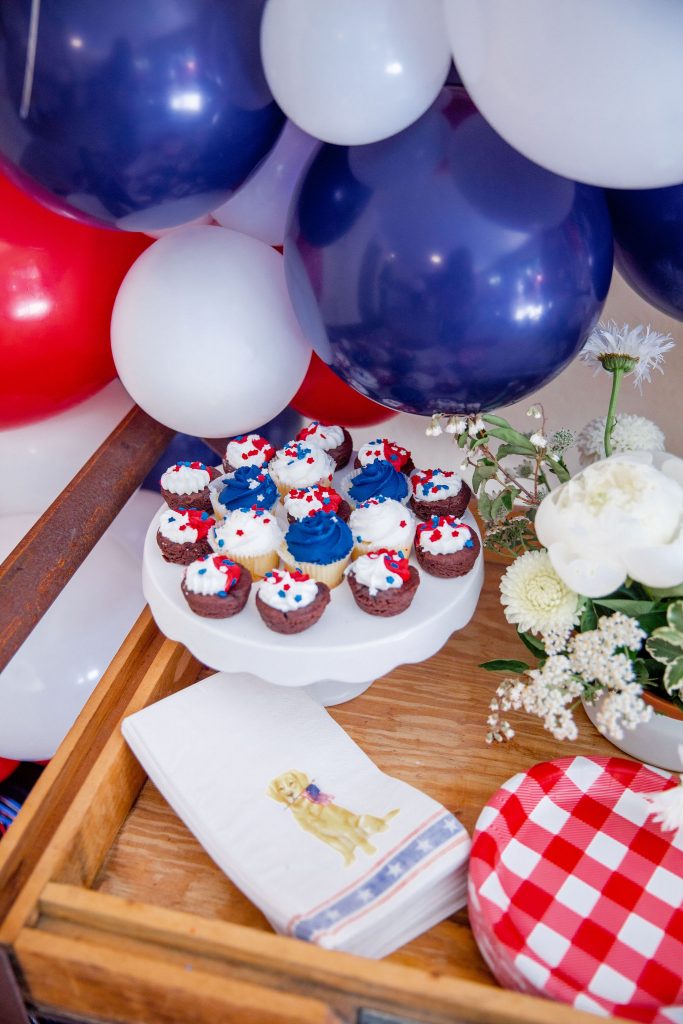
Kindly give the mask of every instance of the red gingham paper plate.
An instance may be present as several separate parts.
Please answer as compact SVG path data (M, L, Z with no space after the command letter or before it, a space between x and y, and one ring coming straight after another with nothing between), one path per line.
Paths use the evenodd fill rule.
M513 777L494 795L482 811L473 834L469 879L469 915L477 945L499 982L506 987L559 1000L586 1011L659 1024L683 1024L683 830L665 832L648 817L649 806L640 794L664 790L677 783L668 773L619 758L572 757L540 764Z

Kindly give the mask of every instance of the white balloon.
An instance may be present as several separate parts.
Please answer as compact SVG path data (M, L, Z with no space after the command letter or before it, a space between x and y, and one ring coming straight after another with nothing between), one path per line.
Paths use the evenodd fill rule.
M284 241L288 211L295 188L304 168L320 144L319 140L307 134L289 120L274 147L257 170L233 196L213 213L214 219L224 227L239 231L272 245L282 245Z
M101 539L0 675L0 756L22 760L42 760L50 758L69 729L144 605L139 561L108 533ZM35 516L28 513L0 518L0 559L4 559L33 523Z
M134 404L119 381L113 381L96 394L77 405L48 419L25 426L0 431L0 478L3 482L0 492L0 517L32 510L39 514L45 511L85 462L116 426Z
M680 183L683 179L683 4L676 0L518 0L445 0L446 22L459 75L482 114L505 139L528 158L561 175L599 186L623 189L650 188Z
M218 437L245 433L279 415L299 388L310 361L311 347L302 334L288 297L281 255L265 243L243 234L218 227L200 226L181 229L154 243L132 266L122 284L114 306L111 329L113 357L122 382L137 403L154 418L178 431L195 436Z
M371 143L398 133L420 117L437 96L446 79L451 62L440 0L268 0L263 16L261 32L261 50L266 77L275 99L288 116L306 132L327 142L353 145Z

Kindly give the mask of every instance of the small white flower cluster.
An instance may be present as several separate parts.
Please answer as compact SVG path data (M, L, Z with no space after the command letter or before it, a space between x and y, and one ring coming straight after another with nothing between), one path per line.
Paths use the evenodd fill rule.
M444 432L458 437L466 433L474 439L484 436L486 432L486 425L481 415L477 414L468 416L460 415L452 415L448 417L445 428L443 427L441 422L445 417L443 413L434 413L431 417L430 422L425 431L426 436L434 437L439 436Z
M618 417L612 432L611 441L613 453L639 451L665 451L665 436L656 424L642 416L631 414L625 414ZM588 465L604 457L604 440L606 416L591 420L582 430L577 439L581 465Z
M573 708L581 697L605 696L597 718L598 729L612 739L622 739L624 729L631 729L650 718L653 709L642 701L642 687L635 681L633 663L623 649L638 651L646 635L635 620L621 613L600 618L597 629L571 635L571 630L559 626L542 636L548 656L540 668L524 673L529 679L506 679L500 684L491 703L486 742L501 741L514 734L508 722L499 720L500 711L522 710L543 719L544 727L558 740L577 738L577 728L573 718Z

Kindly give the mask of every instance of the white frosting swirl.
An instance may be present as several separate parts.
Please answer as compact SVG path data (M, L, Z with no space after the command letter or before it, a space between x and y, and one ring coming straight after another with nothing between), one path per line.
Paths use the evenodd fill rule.
M159 531L161 535L170 541L180 544L189 543L194 543L198 538L198 531L189 525L189 518L187 513L171 510L162 511L159 517Z
M282 570L273 570L267 574L259 584L257 589L258 595L263 602L272 608L285 612L304 608L313 603L318 593L318 587L315 581L307 577L303 580L296 580L290 572Z
M441 517L437 526L433 526L429 523L425 524L425 528L420 531L417 537L417 543L420 548L433 554L449 554L461 551L466 547L467 543L473 541L473 533L470 528L459 520L452 517Z
M407 462L410 455L408 450L384 438L378 438L367 443L359 449L357 455L358 461L361 466L365 466L375 461L380 460L389 461L397 470L398 468L390 457L392 452L399 456L401 464Z
M327 452L340 446L344 440L344 434L343 430L340 426L332 425L322 425L317 421L313 421L305 428L307 432L304 442L312 441L316 444L323 450Z
M383 553L373 552L360 557L345 570L346 575L353 574L358 582L368 588L371 596L375 596L378 592L401 588L405 582L397 572L393 572L386 566Z
M207 596L214 596L226 590L227 573L231 567L220 564L224 557L214 555L193 561L186 569L184 579L186 589L195 594Z
M295 519L299 520L322 509L331 507L323 502L323 497L328 494L330 489L309 487L300 489L293 489L286 494L283 499L284 510Z
M349 525L356 544L368 544L373 548L409 551L413 540L416 526L416 519L412 512L401 503L393 499L380 497L370 499L357 506L350 516Z
M272 513L258 510L236 510L228 514L222 523L215 526L209 531L208 537L211 548L217 553L236 557L240 555L249 556L256 556L269 553L278 548L283 540L283 535Z
M162 489L174 494L188 494L199 493L207 487L211 479L211 475L206 467L202 463L197 463L195 468L180 463L168 468L162 476L160 481Z
M269 457L275 452L273 448L269 443L263 444L264 440L260 435L253 433L228 443L226 450L226 460L229 464L237 469L243 466L261 466L268 462ZM260 447L256 446L254 442L258 442Z
M428 502L442 500L459 494L462 487L462 479L458 474L452 471L446 471L439 469L431 470L418 470L410 474L410 482L415 500Z
M336 467L333 459L314 442L307 440L303 442L291 442L277 452L269 467L271 474L280 485L290 489L312 486L318 483L330 483Z

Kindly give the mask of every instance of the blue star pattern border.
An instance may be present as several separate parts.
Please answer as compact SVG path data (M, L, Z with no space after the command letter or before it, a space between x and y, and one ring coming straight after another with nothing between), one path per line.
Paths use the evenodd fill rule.
M300 919L290 932L296 937L308 941L314 941L331 928L338 929L345 921L361 912L371 910L375 902L398 886L424 862L453 841L456 836L465 832L464 826L451 814L446 813L420 831L381 864L379 868L337 899L328 900L324 907Z

